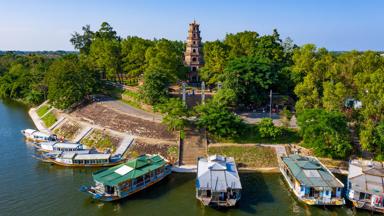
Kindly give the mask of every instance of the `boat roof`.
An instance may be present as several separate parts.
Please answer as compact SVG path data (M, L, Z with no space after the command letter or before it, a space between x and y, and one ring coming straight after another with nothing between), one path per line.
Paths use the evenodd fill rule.
M234 159L231 157L226 157L218 155L213 155L207 158L199 158L198 162L196 186L198 188L210 189L215 192L227 191L228 188L237 189L242 189L241 183L239 177Z
M108 160L111 156L111 154L77 154L74 159L77 160Z
M76 148L82 145L83 144L71 143L65 143L57 142L51 145L54 145L54 147L61 148Z
M294 177L299 181L301 185L304 185L308 187L332 187L330 188L339 187L344 187L344 185L323 165L318 161L315 157L303 156L296 154L291 154L293 155L285 156L281 157L282 160L286 165L291 172Z
M51 135L38 131L39 130L29 129L25 129L24 132L31 135L44 136L48 137Z
M98 182L108 185L113 186L117 185L122 182L139 177L149 172L157 169L165 165L166 163L165 159L159 155L143 155L135 159L130 160L122 164L103 170L93 173L93 179Z
M30 134L31 134L37 131L38 130L30 129L25 129L24 132Z
M366 160L351 160L349 166L349 170L348 179L351 184L351 189L361 192L373 194L383 196L384 190L384 166L382 162L378 162Z

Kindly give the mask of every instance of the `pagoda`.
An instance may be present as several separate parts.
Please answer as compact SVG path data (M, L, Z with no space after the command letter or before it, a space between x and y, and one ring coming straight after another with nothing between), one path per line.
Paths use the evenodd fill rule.
M184 65L190 68L190 69L187 75L188 80L193 83L199 81L198 69L202 67L204 63L202 52L202 46L200 32L199 28L199 24L194 21L194 22L189 24L188 37L187 36L186 49L184 55Z

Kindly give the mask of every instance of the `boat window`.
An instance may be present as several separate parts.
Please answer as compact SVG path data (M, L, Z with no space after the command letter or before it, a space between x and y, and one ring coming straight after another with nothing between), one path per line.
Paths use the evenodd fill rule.
M361 192L359 196L359 199L365 199L365 193Z

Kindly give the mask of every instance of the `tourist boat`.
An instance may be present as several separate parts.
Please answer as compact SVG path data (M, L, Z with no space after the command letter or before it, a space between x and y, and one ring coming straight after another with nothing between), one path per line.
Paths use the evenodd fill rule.
M338 179L315 157L303 156L297 154L293 154L288 156L281 156L279 159L279 164L280 170L290 188L299 200L309 205L342 205L346 203L342 195L343 183Z
M57 152L42 153L38 159L45 162L52 163L63 166L72 167L104 167L117 165L125 161L125 159L119 155L113 155L105 153L94 152L94 150L90 149L89 150L69 151L61 151Z
M135 159L113 167L96 172L92 174L95 185L90 187L83 186L79 189L84 192L88 192L95 199L103 201L112 201L127 197L152 185L162 180L171 173L171 166L168 161L159 155L142 155Z
M364 160L351 160L349 164L348 180L347 193L346 192L347 199L351 201L355 207L383 213L384 213L384 170L383 163L379 162Z
M201 201L203 205L207 206L211 206L226 207L235 206L241 197L241 192L242 188L240 180L234 159L231 157L226 157L218 155L213 155L206 158L198 158L197 167L196 192L196 198Z
M89 149L88 147L82 144L76 143L61 142L53 141L48 141L50 142L45 142L35 143L34 146L40 151L48 152L59 151L72 151L70 152L77 151L85 150Z
M51 135L32 129L24 129L26 130L22 130L21 132L25 137L28 140L35 142L41 142L52 141L56 141L58 140L56 135L53 134Z

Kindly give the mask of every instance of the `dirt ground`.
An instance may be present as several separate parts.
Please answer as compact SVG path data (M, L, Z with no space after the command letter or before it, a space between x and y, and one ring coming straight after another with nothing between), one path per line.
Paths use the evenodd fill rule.
M174 154L178 152L174 152L173 156L169 153L172 153L168 150L171 148L175 148L175 150L177 150L177 146L173 145L163 144L149 144L144 142L140 140L135 140L134 144L129 148L129 152L128 157L130 158L134 158L140 155L145 154L159 154L168 159L174 159L176 155Z
M131 134L137 136L152 138L162 139L167 140L175 140L175 135L171 133L167 130L166 126L159 123L154 122L145 120L127 115L123 113L110 109L100 104L92 103L76 110L72 114L81 119L89 122L95 124L114 130Z

